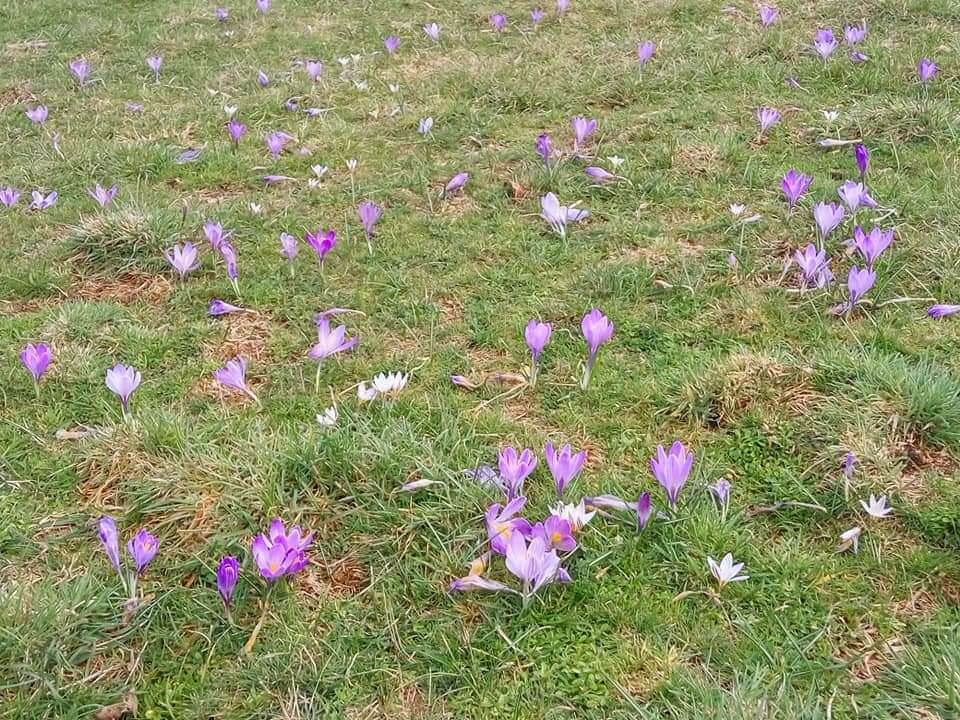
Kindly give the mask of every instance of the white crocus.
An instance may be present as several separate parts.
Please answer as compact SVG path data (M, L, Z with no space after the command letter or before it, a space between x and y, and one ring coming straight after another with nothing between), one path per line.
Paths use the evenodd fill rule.
M887 505L887 500L885 495L878 498L871 494L868 501L860 500L860 503L865 512L876 518L883 518L889 515L893 512L893 508Z
M711 571L721 587L731 582L736 582L748 580L749 575L739 575L744 566L744 563L735 563L731 553L727 553L719 563L711 557L708 556L707 560Z
M339 414L336 406L330 406L322 413L318 413L316 416L317 422L324 427L331 427L335 426L339 418Z

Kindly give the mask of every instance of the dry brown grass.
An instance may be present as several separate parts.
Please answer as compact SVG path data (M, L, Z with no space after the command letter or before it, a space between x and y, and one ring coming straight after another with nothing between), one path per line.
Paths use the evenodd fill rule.
M165 302L173 290L171 282L166 276L138 271L132 271L123 274L117 278L100 278L78 279L71 288L70 295L72 299L98 301L112 300L123 304L127 304L139 301L155 305Z

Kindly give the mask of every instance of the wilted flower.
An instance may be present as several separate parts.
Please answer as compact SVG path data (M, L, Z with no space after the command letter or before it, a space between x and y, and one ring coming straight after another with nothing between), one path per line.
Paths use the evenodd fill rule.
M929 317L937 319L960 313L960 305L954 304L938 304L929 308L927 312Z
M27 108L25 112L26 117L33 122L42 126L45 122L48 116L48 110L46 106L42 105L31 108Z
M498 457L499 474L505 484L508 500L521 496L525 479L531 474L538 464L538 459L528 447L519 453L512 447L507 447L500 450Z
M534 320L530 320L525 329L525 339L532 356L530 379L530 384L535 385L538 372L540 355L548 343L552 333L552 326L548 323L541 323Z
M21 195L20 191L12 187L8 186L0 189L0 201L6 208L10 208L17 203Z
M454 386L470 391L476 390L480 387L463 375L454 374L449 377L451 382Z
M813 178L791 169L783 178L781 184L782 191L788 202L789 209L792 211L801 197L807 192L813 180Z
M797 250L793 257L801 272L801 287L810 287L823 288L835 278L829 268L829 261L826 256L826 251L816 247L813 243L809 243L803 250Z
M854 238L853 245L861 254L869 266L872 267L878 258L891 244L894 238L894 231L892 228L886 231L881 230L879 227L873 227L869 233L864 233L860 226L854 227Z
M852 309L873 286L876 279L876 275L874 271L869 268L859 269L855 266L851 266L848 276L848 283L849 299L848 308Z
M760 134L761 136L771 127L779 122L781 118L781 115L779 111L773 108L765 107L757 108L756 114L760 127Z
M843 202L849 209L851 213L855 213L861 205L871 208L875 208L877 204L869 194L864 184L849 180L838 188L838 194Z
M617 175L611 173L603 168L595 166L589 166L584 168L585 174L597 183L602 184L608 183L620 179Z
M401 40L397 37L392 35L384 38L384 44L385 48L390 55L394 54L398 48Z
M589 384L593 369L600 347L612 337L614 330L614 324L598 309L594 308L584 316L581 322L581 330L588 347L588 354L587 361L581 381L581 389L586 390Z
M293 139L290 135L282 132L270 132L265 137L265 141L269 151L273 158L277 158L283 150L286 144Z
M305 236L306 241L315 251L322 268L325 257L335 246L337 242L337 235L335 230L331 230L325 231L319 230L315 233L307 232Z
M636 45L636 56L641 68L652 59L656 52L657 48L656 44L650 41L645 41Z
M237 558L232 556L225 556L221 561L216 572L217 588L226 608L229 607L239 576L239 568Z
M311 81L317 82L322 72L324 66L322 62L318 60L307 60L304 64L305 69Z
M235 312L241 312L244 310L239 307L218 299L211 299L208 310L208 314L215 317Z
M116 185L112 186L108 189L104 189L99 183L92 189L88 189L88 193L103 209L114 198L118 190Z
M693 456L680 441L675 441L667 454L662 445L658 445L656 455L650 462L651 470L654 476L665 491L670 508L675 509L680 491L688 479L693 464Z
M90 70L89 63L84 59L78 59L69 63L69 68L81 87L85 86Z
M134 560L136 576L140 576L157 553L159 545L158 539L145 529L140 529L128 543L127 548L129 553Z
M446 197L458 191L464 187L469 178L469 173L463 172L455 175L447 182L444 188L443 195Z
M779 17L779 11L775 8L767 6L761 6L759 10L760 21L763 27L768 27L776 22Z
M872 493L868 501L860 500L860 503L865 512L875 518L885 518L893 512L893 508L887 505L887 501L886 496L875 497Z
M573 533L579 532L596 514L596 510L588 512L584 501L582 498L578 504L568 504L560 503L551 509L551 513L556 516L566 519L570 524Z
M541 211L540 215L558 235L565 238L565 228L568 221L579 221L589 216L588 211L570 206L561 206L556 195L551 192L541 198Z
M749 579L749 575L739 575L744 566L744 563L734 563L732 554L727 553L718 564L713 558L708 556L708 564L712 573L721 587L731 582L737 582Z
M235 119L231 119L227 125L227 130L232 142L236 145L246 132L246 126Z
M309 562L305 552L313 540L313 533L302 536L300 526L294 525L288 533L282 520L276 517L271 523L268 533L256 536L252 542L251 548L254 559L262 576L270 583L285 575L291 575L303 569Z
M637 527L638 531L643 531L648 524L653 514L651 495L648 491L644 491L639 495L635 510Z
M44 343L28 343L23 349L20 354L21 361L25 368L30 372L37 390L38 388L37 384L42 376L48 369L51 359L51 354L49 346Z
M437 23L433 22L423 26L423 30L428 37L435 42L439 42L440 36L440 27Z
M339 417L339 414L336 406L330 406L323 412L316 415L317 422L323 427L334 427L338 421Z
M854 553L858 553L859 541L862 531L859 526L855 526L841 533L839 542L837 546L837 552L842 552L848 549L852 549Z
M583 468L587 455L586 450L574 454L569 443L558 451L549 442L545 447L545 455L547 464L554 479L558 497L562 497L566 488Z
M636 510L636 503L628 502L617 496L613 495L601 495L590 497L584 497L583 500L587 507L596 508L605 508L619 511Z
M580 148L591 135L596 131L598 123L595 119L589 120L582 116L574 116L571 121L574 137L573 147L574 153L578 152Z
M259 400L247 384L245 379L245 375L247 364L246 358L240 356L227 362L223 368L214 371L213 376L219 383L225 386L234 388L241 391L259 404Z
M923 83L927 83L937 74L938 66L931 60L925 58L920 60L917 70L919 80Z
M498 33L502 33L505 28L507 21L506 15L501 14L497 13L490 16L489 20L490 24Z
M861 52L857 51L853 51L850 57L851 61L858 64L868 62L868 57Z
M822 28L817 30L813 47L816 53L819 54L824 61L835 51L839 44L835 38L832 30L828 28L826 29Z
M861 181L865 177L868 171L870 162L870 154L868 149L861 142L855 145L855 159L860 173Z
M845 214L843 206L833 203L822 203L816 205L813 210L814 219L819 231L821 243L825 243L827 238L830 234L843 220Z
M123 581L123 576L119 556L119 537L115 520L109 516L102 516L98 523L98 536L102 544L111 563Z
M119 364L106 371L106 385L120 400L124 417L128 414L130 398L141 382L141 373L130 366Z
M58 199L58 194L56 191L52 191L48 194L44 195L41 191L35 190L31 192L32 201L28 207L33 210L45 210L55 205Z
M165 258L179 275L182 280L187 273L199 267L197 248L191 242L187 241L182 244L178 244L167 250L163 254Z

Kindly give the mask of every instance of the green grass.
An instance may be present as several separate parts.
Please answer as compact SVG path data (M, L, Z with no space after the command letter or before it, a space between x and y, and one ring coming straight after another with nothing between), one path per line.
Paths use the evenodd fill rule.
M957 124L960 12L950 0L871 0L854 8L827 1L779 3L782 24L762 33L747 2L726 13L705 0L645 3L575 1L561 24L552 15L531 35L526 4L280 1L263 17L245 0L221 26L207 1L62 3L34 0L0 8L0 185L60 191L59 204L41 213L0 210L0 400L0 718L88 717L134 690L140 718L952 718L960 715L960 468L960 325L925 318L926 301L960 302L960 136ZM675 522L655 521L644 535L607 518L589 524L569 565L573 584L548 588L524 611L513 596L448 596L446 586L483 547L483 511L495 496L461 476L503 446L569 442L592 457L573 493L659 494L646 463L656 445L681 438L697 457ZM829 135L863 139L873 153L869 184L898 237L878 264L873 299L918 298L831 317L842 287L800 297L778 281L786 254L815 238L809 208L856 174L851 148L823 150L824 109L841 112ZM261 613L263 586L249 557L249 541L276 515L316 531L311 567L275 591L253 655L241 651ZM145 601L131 622L123 623L123 591L96 539L96 519L106 512L117 518L124 540L143 525L160 536L161 549L140 585ZM532 149L540 131L568 150L572 115L598 118L593 153L626 157L621 185L591 188L576 160L545 174ZM528 363L522 332L531 316L555 325L538 386L504 397L491 385L471 395L450 386L447 376L518 372ZM313 313L336 305L363 311L343 318L360 345L323 369L319 396L313 392ZM243 305L258 314L209 319L210 298L237 301L200 228L210 218L235 231ZM866 18L868 64L853 66L844 47L825 66L803 50L818 26L840 27ZM575 386L584 351L578 321L596 305L617 324L586 394ZM335 227L342 238L322 271L303 242L293 279L279 253L279 233ZM551 190L593 214L559 240L538 219L538 197ZM353 386L378 371L411 370L409 388L393 403L357 404ZM144 373L128 424L103 383L105 370L120 361ZM262 408L216 389L209 375L242 352ZM227 552L244 562L231 624L225 622L212 571ZM56 358L38 399L16 353L37 340L52 344ZM160 251L188 238L201 246L202 269L174 283ZM778 180L791 166L816 178L798 213L786 220ZM751 580L716 590L705 560L729 552L746 563ZM553 486L543 460L529 483L531 518L546 514ZM354 208L366 198L385 208L370 256ZM724 476L734 484L731 512L723 522L705 486ZM856 500L885 493L896 511L887 521L865 518ZM225 132L224 104L236 105L249 133L233 152ZM866 528L859 555L834 553L838 534L855 524ZM849 224L828 243L835 273L846 278ZM754 109L781 108L785 119L757 144ZM293 150L271 161L262 136L277 129L294 135ZM101 212L85 192L97 182L121 188L114 205ZM79 91L66 65L82 54L98 82ZM463 197L440 202L439 188L461 170L471 174ZM661 46L640 80L632 48L646 38ZM936 59L942 72L926 90L914 81L917 60ZM858 456L853 494L845 499L840 470L848 449ZM726 208L737 201L762 217L740 233ZM324 80L314 87L292 61L323 58ZM335 398L341 411L339 427L325 432L313 419ZM46 131L31 125L22 111L38 101L50 107ZM330 110L314 120L283 109L289 99ZM413 496L396 489L414 477L443 481ZM486 24L495 10L511 18L501 39ZM315 163L331 168L318 189L305 185ZM159 84L143 63L153 53L165 57ZM293 175L298 183L264 188L265 174ZM439 48L419 28L432 20L443 26ZM176 155L190 146L204 151L195 163L176 164ZM382 36L402 38L396 57L383 56ZM364 56L344 77L337 59L352 53ZM82 439L60 439L58 429L94 428ZM431 136L416 133L425 116L436 119ZM59 131L63 159L49 146Z

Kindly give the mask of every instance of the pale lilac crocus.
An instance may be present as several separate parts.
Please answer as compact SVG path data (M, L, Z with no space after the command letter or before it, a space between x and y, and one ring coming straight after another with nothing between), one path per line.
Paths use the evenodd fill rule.
M222 23L226 21L229 16L229 12L227 8L221 7L215 8L215 15L218 21Z
M117 396L120 401L124 418L128 418L130 398L141 382L142 377L140 372L129 366L123 364L119 364L107 370L105 384Z
M817 30L813 44L813 48L818 55L825 61L829 58L839 45L839 43L835 38L832 30L828 28L822 28Z
M489 21L490 24L498 34L504 31L507 21L507 15L497 13L490 16Z
M38 105L35 107L26 109L25 113L26 117L34 123L43 126L45 123L48 116L48 110L46 106L42 105Z
M859 269L857 266L851 266L848 276L848 283L849 299L847 309L853 309L856 305L874 285L876 278L876 274L872 269L868 268Z
M309 357L318 361L315 382L315 391L319 393L319 382L324 360L354 347L358 341L357 336L346 337L346 325L340 325L335 328L331 328L329 315L325 313L317 314L316 323L318 338L317 343L313 345L309 353Z
M522 495L524 481L534 470L538 463L538 459L528 447L518 453L514 447L505 447L498 453L498 467L500 476L505 486L508 501Z
M440 36L440 27L437 23L433 22L423 26L424 33L434 42L439 42Z
M216 317L237 312L243 312L243 308L239 307L215 298L210 301L208 309L208 314L213 317Z
M856 459L853 453L848 451L845 455L844 460L843 474L844 482L844 496L846 500L849 496L849 493L852 483L854 475L855 463Z
M182 245L178 244L163 252L165 258L168 262L179 275L182 281L187 273L199 267L198 256L198 250L191 242L185 241Z
M291 575L303 569L309 562L306 552L313 539L313 533L303 535L299 526L295 525L288 532L282 520L275 518L271 523L268 533L263 533L256 536L251 545L252 555L260 573L268 582L273 582L285 575Z
M257 75L257 83L261 88L265 88L269 86L270 82L269 77L263 69L259 69Z
M855 226L854 231L853 247L860 252L867 264L872 268L878 258L892 243L894 239L894 228L884 231L878 227L872 228L869 233L865 233L860 226Z
M536 523L531 529L531 537L538 537L542 539L548 548L568 553L577 549L577 543L574 537L571 524L567 519L554 515L550 515L541 523Z
M0 189L0 202L7 208L13 207L18 201L21 196L21 192L13 187L7 186Z
M853 63L859 64L867 62L869 58L861 52L856 50L851 53L850 58Z
M657 49L657 45L651 41L645 41L636 45L636 54L637 60L641 69L654 57Z
M384 38L384 46L389 55L393 55L398 48L400 43L400 39L396 36L391 35Z
M803 289L810 287L823 288L835 278L829 268L829 261L826 256L826 250L817 248L813 243L809 243L804 249L795 251L793 258L800 270L800 284Z
M368 246L368 250L372 254L373 250L372 241L374 234L374 229L381 216L382 212L381 207L370 201L364 201L358 205L357 212L362 224Z
M454 175L446 184L443 191L443 197L448 197L463 188L469 179L469 173L464 172Z
M649 491L644 491L639 496L637 501L635 510L636 522L638 531L643 531L649 523L650 520L653 515L653 509L651 495Z
M318 81L323 70L324 66L322 62L318 60L307 60L304 64L305 69L311 81L316 82Z
M761 6L759 10L759 16L762 27L768 27L774 24L779 19L779 12L776 8L768 6Z
M585 315L581 322L581 330L587 345L588 353L587 360L581 382L581 389L586 390L589 384L600 347L610 340L614 332L614 324L599 309L594 308Z
M207 221L203 226L203 230L213 250L218 251L221 244L232 236L232 231L226 231L220 222Z
M821 243L825 243L827 238L833 230L841 224L845 216L844 208L838 204L821 202L814 207L813 211L813 215L820 237Z
M863 184L852 180L848 180L839 187L837 192L842 201L852 213L856 213L860 206L871 208L877 207L877 203L869 194Z
M239 390L259 404L259 399L250 388L247 383L245 377L247 366L247 361L245 357L240 356L227 362L224 367L214 371L213 376L221 385Z
M581 471L588 455L585 450L576 453L572 451L570 444L565 445L558 451L550 442L545 445L545 457L552 476L553 476L558 497L562 497L566 488Z
M566 206L561 206L556 195L551 192L541 198L541 211L540 215L560 237L565 237L566 224L571 221L580 221L589 215L588 211Z
M561 580L563 576L560 560L555 550L550 549L542 537L533 537L528 544L526 538L521 533L513 533L506 544L505 560L507 569L523 584L521 593L525 606L537 591L547 584Z
M298 253L298 244L296 238L288 233L282 232L280 235L280 243L281 247L280 252L281 256L288 260L291 276L294 276L294 262Z
M150 70L154 73L155 79L159 82L159 75L163 60L161 56L151 56L146 58L146 64Z
M87 191L90 196L99 204L101 208L105 208L113 199L119 190L115 184L108 189L104 189L98 182L95 187Z
M572 118L571 123L574 135L573 148L574 153L578 153L581 147L592 134L596 131L598 124L595 119L588 119L583 116L576 116Z
M765 107L757 108L756 115L760 128L760 137L780 121L781 115L779 111L773 108Z
M41 377L48 369L51 359L51 354L49 346L44 343L28 343L23 349L20 354L20 358L21 362L31 375L33 380L36 395L39 397L39 382Z
M530 15L531 20L535 30L542 21L544 16L544 11L538 7L531 10Z
M434 119L431 117L426 117L419 120L418 125L418 131L421 135L425 135L429 134L432 130L434 123Z
M931 60L924 58L918 63L917 72L920 82L926 84L938 73L938 66Z
M664 490L671 508L675 509L680 491L688 479L693 464L693 456L680 441L675 441L667 454L662 445L658 445L655 457L650 460L651 470L655 478Z
M32 200L29 206L29 209L41 211L49 208L56 204L58 198L58 194L55 190L45 195L42 191L35 190L31 192Z
M937 304L928 309L927 313L930 318L939 319L960 313L960 304Z
M221 561L216 572L217 589L223 602L229 616L229 608L239 576L239 565L236 557L230 556L225 556Z
M569 0L556 0L556 12L558 17L562 17L566 12L569 6Z
M234 147L236 147L241 139L246 133L246 125L240 122L235 119L231 119L227 124L227 130Z
M217 250L224 261L226 267L227 277L234 289L235 293L239 296L237 259L236 250L228 240L224 239L217 248Z
M584 171L587 176L597 184L605 184L621 179L616 174L611 173L603 168L595 166L589 166L584 168Z
M789 212L792 212L798 202L807 192L813 180L811 176L800 173L791 168L782 179L781 184L781 189L788 203Z
M69 63L69 67L71 72L74 76L81 88L85 86L90 72L90 64L84 59L78 59Z
M305 236L305 240L315 251L322 269L326 255L335 247L337 241L337 235L335 230L329 230L325 232L318 229L316 233L306 232Z
M718 582L721 588L727 584L733 582L738 582L748 580L750 575L741 575L740 572L744 567L744 563L735 563L732 554L727 553L718 564L714 558L708 556L708 565L713 575Z
M258 13L264 14L268 12L270 8L271 4L271 0L256 0L256 8Z
M266 135L264 139L271 156L275 159L282 153L286 145L293 137L283 132L271 132Z
M509 500L504 507L499 503L491 504L485 513L485 522L489 544L492 551L501 555L505 554L507 541L515 534L525 535L530 533L531 525L526 519L517 516L526 503L526 496L520 496Z
M539 368L540 357L543 351L550 339L552 332L552 326L548 323L542 323L535 320L530 320L526 326L524 334L527 345L531 353L530 385L535 386Z
M845 42L849 45L854 45L859 43L864 40L867 34L867 30L865 25L853 25L851 26L845 26L843 32Z
M869 170L870 160L870 153L866 146L859 142L855 147L855 160L860 173L861 183Z
M719 504L721 512L721 521L725 523L728 508L731 488L731 483L723 477L713 484L709 485L708 488Z
M109 516L102 516L98 522L98 536L112 565L123 582L123 574L120 562L119 535L115 520Z
M551 139L548 134L543 133L538 136L535 142L535 151L542 159L546 167L549 168L551 160L553 156L553 151Z

